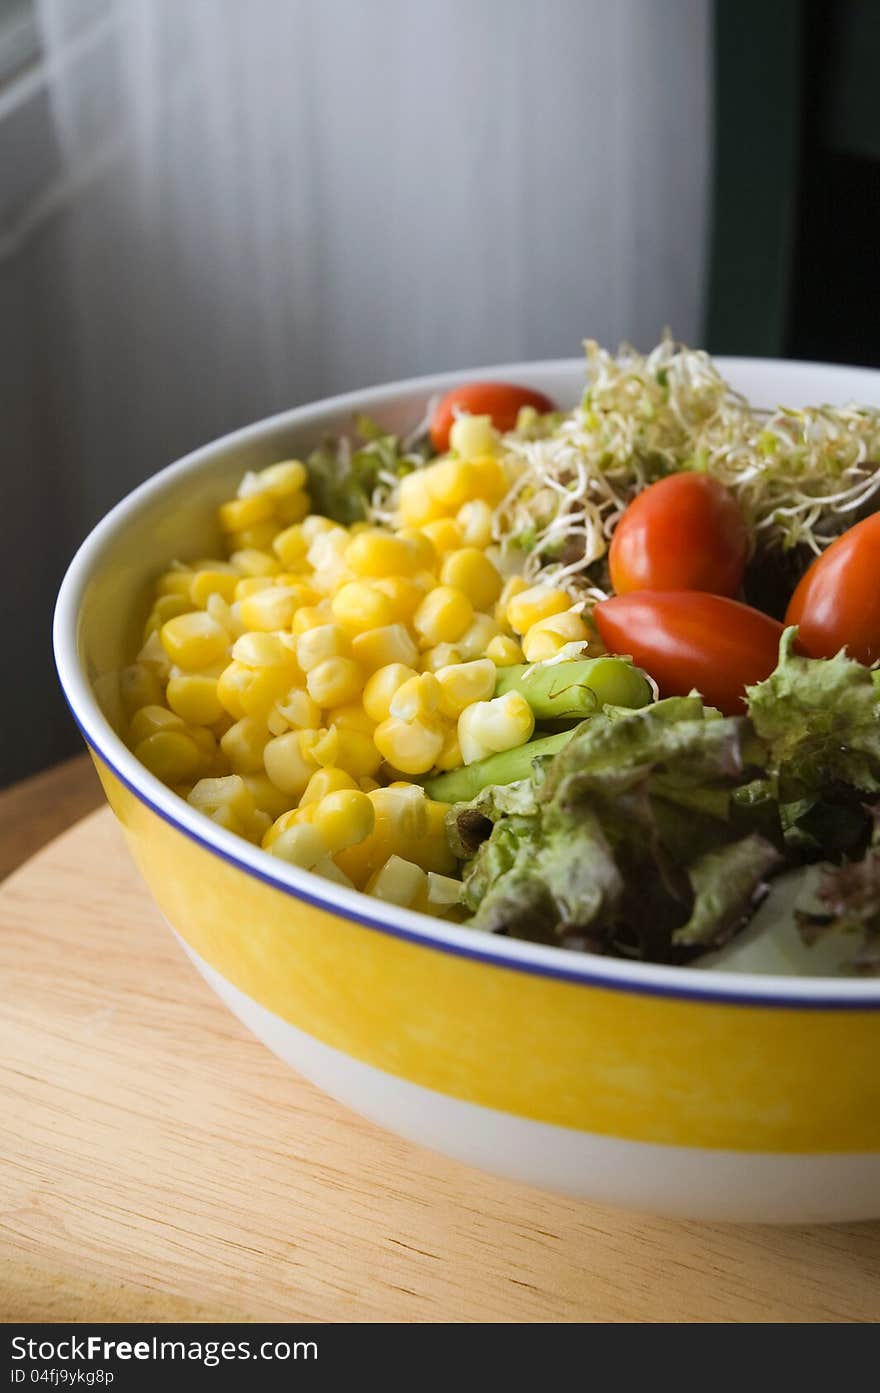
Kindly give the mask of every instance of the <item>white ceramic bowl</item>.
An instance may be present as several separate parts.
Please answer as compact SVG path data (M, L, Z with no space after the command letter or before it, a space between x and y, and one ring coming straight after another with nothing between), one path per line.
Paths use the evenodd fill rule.
M230 435L157 474L120 503L89 536L70 566L59 597L55 622L55 655L65 693L154 898L203 976L246 1025L292 1066L355 1109L412 1139L482 1168L605 1202L688 1217L800 1222L880 1216L880 982L701 971L608 960L485 935L381 903L281 863L203 818L139 765L113 728L111 673L132 659L151 581L169 562L216 549L215 506L232 492L244 470L307 451L326 431L346 430L361 411L400 432L419 421L431 396L467 378L503 378L539 388L564 405L576 402L585 379L580 359L458 372L364 391L290 411ZM880 373L807 364L730 360L721 364L732 383L759 404L863 401L880 405Z

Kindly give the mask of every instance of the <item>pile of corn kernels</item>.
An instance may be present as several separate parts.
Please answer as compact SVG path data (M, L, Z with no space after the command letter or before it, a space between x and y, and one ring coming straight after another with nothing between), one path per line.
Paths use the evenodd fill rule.
M402 478L394 526L341 525L309 511L307 468L294 459L245 476L237 496L218 510L227 555L174 565L158 579L141 653L119 678L129 746L147 768L203 814L286 861L392 902L443 915L454 912L460 889L443 824L448 805L429 799L416 779L522 745L534 734L533 711L517 691L494 697L497 667L553 658L565 644L587 642L585 623L565 591L502 576L492 544L493 509L510 486L498 439L487 418L462 417L452 429L452 453Z

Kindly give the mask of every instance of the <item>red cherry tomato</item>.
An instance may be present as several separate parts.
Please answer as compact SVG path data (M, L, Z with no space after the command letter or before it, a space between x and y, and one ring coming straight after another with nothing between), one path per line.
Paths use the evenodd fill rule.
M764 679L775 669L783 626L768 616L732 599L695 591L643 591L602 601L593 611L598 630L607 649L613 654L629 655L657 681L661 696L686 695L692 688L700 692L706 702L728 715L743 714L744 687Z
M531 406L541 413L555 410L555 403L542 393L512 384L493 382L474 382L454 388L443 397L434 411L430 428L431 440L436 450L441 453L449 449L449 432L457 414L488 415L497 429L504 432L514 429L520 407Z
M741 586L750 544L746 526L734 496L718 481L703 473L683 472L664 477L639 494L626 509L614 533L609 552L610 576L618 595L640 590L698 590L734 597Z
M832 657L845 646L850 656L867 665L880 658L880 512L851 528L833 543L810 567L799 583L789 604L785 623L799 625L798 642L803 651L814 657Z

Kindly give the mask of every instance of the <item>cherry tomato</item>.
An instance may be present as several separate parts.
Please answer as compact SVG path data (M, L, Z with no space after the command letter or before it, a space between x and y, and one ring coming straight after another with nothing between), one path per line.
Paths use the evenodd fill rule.
M743 714L744 686L766 679L776 666L783 627L779 622L733 599L695 591L643 591L602 601L593 611L598 630L608 650L615 655L628 655L658 683L661 696L686 695L692 688L700 692L706 702L728 715Z
M435 448L440 454L449 449L449 433L456 416L460 412L476 415L489 415L496 429L503 432L514 429L520 408L531 405L541 414L555 409L555 403L542 393L513 384L493 382L473 382L454 388L443 397L434 410L429 433Z
M610 576L618 595L640 590L698 590L734 597L741 586L750 544L746 526L734 496L718 481L703 473L683 472L665 477L647 488L629 504L615 530L609 552Z
M850 656L867 665L880 658L880 513L876 513L846 531L812 564L797 586L788 607L785 623L799 625L798 642L803 651L814 657L832 657L845 646Z

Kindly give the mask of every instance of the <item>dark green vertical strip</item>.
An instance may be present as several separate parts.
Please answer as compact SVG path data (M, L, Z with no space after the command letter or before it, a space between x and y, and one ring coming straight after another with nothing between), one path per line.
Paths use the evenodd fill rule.
M711 352L775 357L784 352L794 248L800 141L804 14L801 0L714 0L714 163L705 343Z

